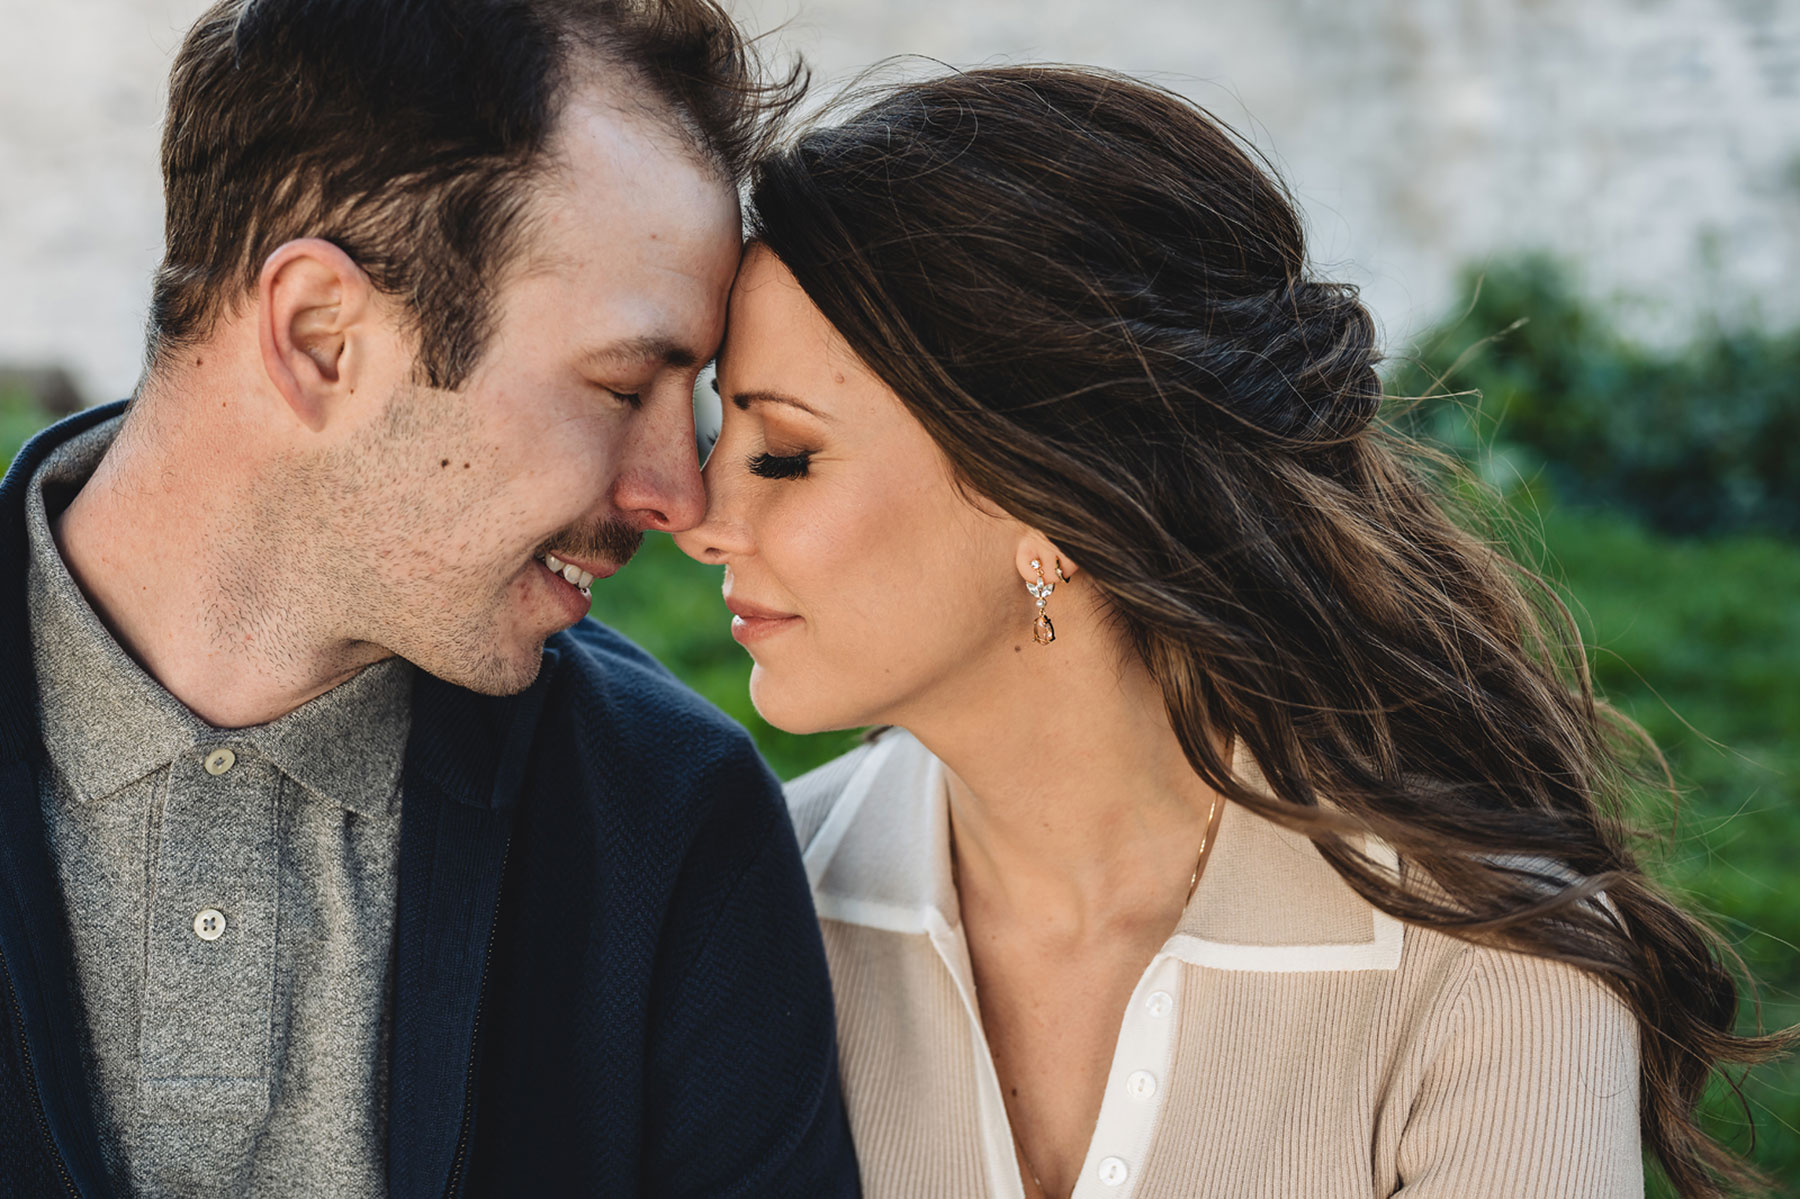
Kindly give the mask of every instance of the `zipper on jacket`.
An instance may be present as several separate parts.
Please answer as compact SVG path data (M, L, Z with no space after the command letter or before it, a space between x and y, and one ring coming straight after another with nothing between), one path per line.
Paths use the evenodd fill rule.
M4 954L0 952L0 973L5 979L7 994L19 1041L19 1046L26 1084L30 1094L39 1129L49 1150L68 1195L80 1199L80 1194L68 1172L63 1158L50 1132L37 1085L21 1012Z
M497 893L486 946L476 1011L472 1028L470 1052L465 1077L465 1095L457 1145L445 1194L446 1199L456 1199L472 1124L476 1062L482 1019L485 1008L486 990L499 913L499 897ZM500 864L501 884L503 888L505 868L510 854L510 837Z

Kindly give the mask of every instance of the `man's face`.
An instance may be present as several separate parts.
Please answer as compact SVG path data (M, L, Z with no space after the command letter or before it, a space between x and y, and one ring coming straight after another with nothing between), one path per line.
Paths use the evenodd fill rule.
M605 577L625 564L644 529L683 530L699 521L705 508L694 444L691 390L722 336L726 300L738 264L741 232L735 191L650 117L621 112L596 94L577 94L559 129L561 167L536 199L537 228L498 296L494 334L467 385L456 394L400 385L333 475L358 480L336 497L347 560L333 588L351 639L377 644L454 683L497 695L522 689L536 676L544 638L578 621L589 608L584 576Z

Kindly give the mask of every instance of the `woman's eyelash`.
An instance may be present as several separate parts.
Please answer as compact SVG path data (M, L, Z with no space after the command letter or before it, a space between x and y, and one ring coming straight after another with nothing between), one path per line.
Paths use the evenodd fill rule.
M753 474L770 479L789 479L803 477L807 474L811 453L805 450L789 455L775 455L765 451L751 456L748 460L748 468Z

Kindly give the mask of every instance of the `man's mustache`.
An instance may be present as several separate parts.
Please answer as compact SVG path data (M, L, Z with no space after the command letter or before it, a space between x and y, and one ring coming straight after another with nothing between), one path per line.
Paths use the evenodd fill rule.
M544 546L545 550L565 559L607 562L618 568L624 565L641 549L643 534L640 529L618 518L609 518L599 523L583 527L574 527L550 539Z

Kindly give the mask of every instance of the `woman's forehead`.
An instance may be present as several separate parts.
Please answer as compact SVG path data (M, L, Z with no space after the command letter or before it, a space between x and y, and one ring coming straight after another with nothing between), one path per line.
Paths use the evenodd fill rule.
M718 360L719 387L725 399L762 393L791 396L826 417L841 414L875 415L875 411L899 405L890 388L855 355L849 345L812 302L784 264L763 246L753 242L747 251L733 291L727 335Z

